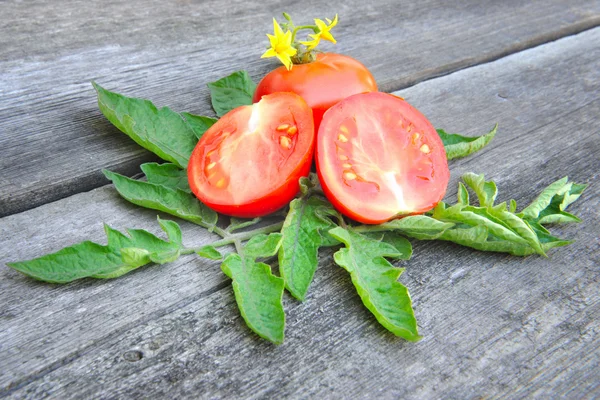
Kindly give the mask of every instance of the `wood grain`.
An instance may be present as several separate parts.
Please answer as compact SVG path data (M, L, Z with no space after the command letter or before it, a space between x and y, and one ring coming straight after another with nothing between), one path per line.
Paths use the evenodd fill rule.
M340 13L340 23L335 29L338 45L324 48L348 54L362 61L372 70L383 92L395 90L472 65L493 60L508 54L600 25L600 11L597 0L560 1L445 1L442 7L438 1L404 2L378 1L365 3L354 0L334 7L316 2L233 1L225 4L216 1L152 0L125 2L114 0L102 2L37 0L28 2L0 2L0 141L0 216L9 215L108 183L99 171L106 167L131 176L137 173L139 164L154 158L112 127L98 111L91 80L126 95L151 99L158 105L168 105L178 110L211 115L206 84L239 69L247 69L256 80L277 64L273 61L258 58L264 49L271 18L285 9L301 22Z
M552 251L549 259L533 256L524 258L478 252L447 243L414 241L414 256L409 262L396 264L407 268L401 279L411 292L423 340L415 344L402 341L383 329L363 307L346 273L332 263L331 250L324 252L314 282L304 304L285 296L287 323L285 344L275 347L253 335L240 319L229 283L216 263L189 256L166 266L150 266L113 281L84 281L62 286L37 283L7 268L0 268L0 395L12 398L128 398L319 397L444 398L549 397L592 398L600 395L599 342L600 317L598 211L600 152L598 116L600 112L600 28L426 82L396 93L426 113L434 124L451 132L482 133L499 121L500 131L489 147L477 155L451 163L452 178L446 201L454 202L457 178L466 171L483 172L499 184L499 201L515 198L522 208L546 185L565 175L591 185L571 210L585 222L552 229L558 236L576 240L572 245ZM102 240L101 220L118 228L139 227L158 232L154 212L133 207L117 197L113 188L108 186L0 219L0 260L5 262L35 257L84 239ZM211 239L206 232L183 223L186 244L200 244Z

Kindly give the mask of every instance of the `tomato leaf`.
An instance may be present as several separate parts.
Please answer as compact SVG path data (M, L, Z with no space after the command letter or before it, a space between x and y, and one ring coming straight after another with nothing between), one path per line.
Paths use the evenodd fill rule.
M193 130L194 134L199 140L205 132L218 120L210 117L194 115L189 113L184 113L181 114L185 119Z
M162 211L208 228L214 227L218 217L217 213L207 207L203 204L193 195L180 189L173 189L157 184L132 179L116 173L107 170L103 170L106 177L111 180L122 197L134 204L144 207Z
M214 110L219 117L236 108L243 105L248 105L252 104L253 95L256 89L256 85L252 80L246 71L237 71L228 76L208 84L211 95L211 102Z
M283 343L284 338L285 315L282 303L282 299L284 288L284 280L272 274L270 266L256 261L250 256L233 253L227 256L221 266L223 271L232 281L235 298L241 314L249 328L263 338L277 344Z
M167 234L169 240L165 241L147 231L130 229L126 235L106 225L104 226L108 244L104 246L90 241L85 241L62 249L54 253L26 261L7 263L8 266L33 278L52 283L65 283L88 277L104 279L115 278L151 262L160 263L170 262L178 258L183 247L181 243L181 232L178 225L172 221L158 219L161 227Z
M273 233L269 234L259 234L251 238L246 244L244 248L244 252L245 256L250 257L254 259L271 257L277 254L281 244L283 236L281 233Z
M451 134L447 133L442 129L436 129L445 147L447 159L450 160L467 156L480 150L488 144L494 137L496 133L498 124L496 124L489 133L480 136L470 137L464 136L457 134Z
M335 244L338 240L333 241L326 231L336 226L328 217L336 214L331 204L320 197L310 195L293 200L290 204L290 208L281 231L283 235L283 239L279 254L279 261L280 271L288 291L297 299L303 301L318 265L318 249L322 246Z
M186 167L190 156L197 142L197 137L194 130L182 116L166 107L158 109L148 100L127 97L104 89L98 84L92 83L98 94L98 104L101 111L111 123L141 146L165 160L173 163L182 168Z
M232 232L236 230L242 229L256 224L262 220L262 218L258 217L251 219L245 219L233 217L230 217L230 225L225 229L229 232Z
M407 255L395 246L337 226L328 232L346 246L334 253L334 261L349 272L353 283L364 304L373 314L381 325L396 335L410 341L416 341L420 339L418 332L417 323L412 306L411 299L407 288L397 281L404 269L394 267L384 258L406 258Z
M417 215L413 216L408 216L400 219L394 220L379 225L369 226L364 230L373 231L393 230L410 237L418 239L429 240L437 239L448 229L454 226L455 224L448 222L444 222L425 215Z
M176 165L171 163L157 164L159 163L150 162L152 163L145 163L140 165L141 170L143 171L147 178L148 182L155 184L164 186L173 189L180 189L189 193L191 192L188 182L187 172Z
M577 200L587 186L585 185L568 182L568 178L564 177L548 186L536 199L518 215L532 222L540 223L540 225L554 223L582 222L579 218L565 211L569 204Z
M221 260L223 259L223 255L214 247L210 245L206 245L196 250L196 254L197 254L201 257L210 259L215 260Z

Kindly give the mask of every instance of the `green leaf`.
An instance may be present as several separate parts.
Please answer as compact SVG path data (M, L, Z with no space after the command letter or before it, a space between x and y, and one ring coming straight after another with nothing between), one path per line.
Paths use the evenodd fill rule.
M372 230L393 230L410 237L425 240L430 240L438 238L448 229L453 227L454 223L440 221L425 215L416 215L414 216L409 216L384 223L377 226L371 226L367 229Z
M197 137L187 121L179 114L166 107L158 109L148 100L126 97L104 89L100 85L93 83L98 95L98 106L107 119L141 146L165 160L173 163L182 168L186 167L190 156L197 142Z
M579 218L565 211L564 211L569 205L580 197L587 185L576 184L568 181L567 177L553 183L543 190L541 194L527 207L518 215L530 222L535 222L540 224L582 222Z
M263 338L277 344L283 343L284 338L285 316L282 303L284 284L283 279L273 275L268 264L254 262L250 257L243 257L234 253L227 256L221 266L223 271L232 281L236 301L240 310L241 314L249 328Z
M403 257L396 247L385 242L376 240L340 227L336 227L328 232L333 236L344 243L345 247L334 253L334 261L349 272L353 283L364 304L373 314L381 325L396 335L410 341L416 341L420 339L418 332L416 320L407 288L397 281L403 270L392 266L384 257L395 258Z
M135 180L107 170L103 170L106 177L111 180L122 197L135 204L144 207L162 211L208 228L215 226L218 217L216 212L210 209L203 204L191 194L179 189L171 189L164 186L142 181Z
M215 123L217 122L217 119L209 117L203 116L194 115L189 113L185 113L180 114L185 118L197 138L200 139L205 132Z
M290 202L290 208L281 231L283 239L279 253L279 263L281 275L284 279L287 290L296 298L300 300L304 299L317 267L318 263L318 248L332 241L326 231L336 226L328 217L336 213L331 204L320 197L312 196L307 198L303 197Z
M147 177L148 182L174 189L179 189L191 193L191 191L188 182L187 172L176 165L171 163L157 164L159 163L150 162L139 165L141 169Z
M197 250L196 253L201 257L210 259L215 260L220 260L224 257L223 256L215 247L208 245L206 245Z
M88 277L105 279L118 277L134 269L152 262L164 262L171 261L179 257L182 246L178 238L179 227L173 221L159 220L161 226L169 237L169 241L163 240L144 230L128 230L128 236L106 225L105 228L108 244L104 246L90 241L85 241L62 249L56 252L32 260L9 263L6 265L35 279L53 283L65 283Z
M478 198L479 202L482 207L493 207L497 194L497 189L496 184L492 181L486 181L483 174L479 175L471 173L467 173L462 176L464 183L473 190Z
M283 236L281 233L273 233L269 234L259 234L251 238L246 244L244 248L244 255L253 259L271 257L277 254L281 244Z
M257 85L251 79L246 71L237 71L226 77L208 84L210 90L212 106L219 117L236 108L243 105L248 105L252 104L252 99Z
M464 157L480 150L488 144L492 140L496 133L497 129L497 123L488 134L480 136L472 137L468 137L456 134L449 134L440 128L437 131L444 145L446 151L447 159L450 160L457 158Z

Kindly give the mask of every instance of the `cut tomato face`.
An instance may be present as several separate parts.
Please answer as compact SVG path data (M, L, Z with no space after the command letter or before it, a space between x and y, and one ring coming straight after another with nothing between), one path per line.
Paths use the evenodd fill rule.
M403 216L422 213L433 208L444 196L449 179L449 171L443 143L431 123L418 111L401 98L385 93L367 93L352 96L332 107L325 114L317 136L316 159L317 171L326 196L341 213L357 221L371 224L380 223Z
M204 133L192 153L188 166L188 180L193 193L206 205L218 212L237 217L255 217L267 215L286 205L295 196L299 189L298 179L309 174L314 148L314 129L311 110L301 97L292 93L276 93L264 97L259 102L249 106L238 107L225 115Z

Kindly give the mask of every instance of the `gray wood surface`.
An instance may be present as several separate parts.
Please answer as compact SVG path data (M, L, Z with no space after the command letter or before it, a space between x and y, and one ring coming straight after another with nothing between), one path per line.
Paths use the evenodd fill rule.
M150 266L113 281L84 281L62 286L38 283L4 267L0 271L0 396L11 398L249 398L253 397L330 398L491 398L548 397L591 398L600 396L599 224L600 116L600 29L593 30L428 81L398 92L428 116L434 125L455 133L481 134L498 122L501 128L491 145L479 154L451 163L452 178L446 201L456 201L455 186L462 172L484 173L499 184L499 201L515 198L522 208L546 185L563 176L591 185L571 210L585 221L552 229L558 236L574 239L575 244L551 251L549 259L533 256L524 258L478 252L447 243L414 241L414 258L398 265L407 268L400 280L411 290L423 340L412 344L391 335L364 309L345 271L331 263L331 251L325 252L305 303L283 296L287 315L286 343L275 347L248 331L239 315L229 281L221 274L218 263L187 256L166 266ZM0 219L0 259L4 262L35 257L84 239L102 240L102 221L118 228L139 227L158 232L155 212L134 207L119 198L112 187L107 186ZM183 223L186 245L200 244L211 240L204 230Z
M600 5L598 0L474 1L447 1L429 0L417 2L351 1L340 5L322 2L233 1L225 3L217 1L60 1L37 0L26 2L0 2L0 198L0 216L8 215L100 186L107 182L99 170L106 167L130 175L137 173L139 164L153 158L109 124L98 111L90 81L94 80L108 88L132 96L149 98L159 105L168 105L177 110L210 115L206 84L238 69L247 69L256 80L277 64L258 58L264 49L271 18L285 9L302 22L339 13L341 23L334 30L339 45L325 48L351 55L369 66L384 91L396 90L426 79L438 76L600 25Z

